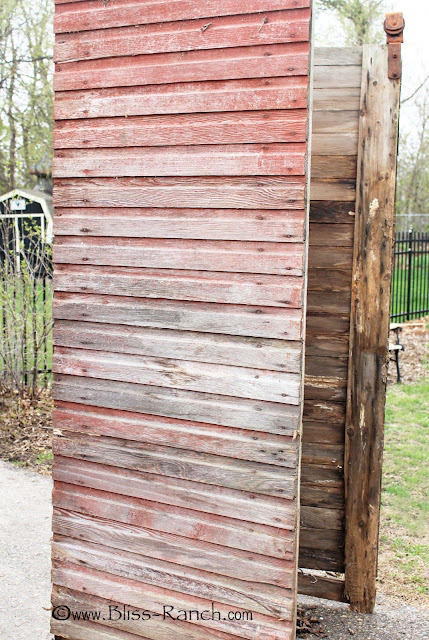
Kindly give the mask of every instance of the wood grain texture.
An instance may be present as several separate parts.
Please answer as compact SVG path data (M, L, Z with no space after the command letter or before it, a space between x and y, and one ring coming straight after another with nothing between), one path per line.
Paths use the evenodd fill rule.
M161 148L143 147L134 147L122 149L60 150L55 154L53 168L58 178L75 177L117 177L142 175L149 176L206 176L285 175L304 175L305 153L306 145L298 143L294 144L279 144L223 145L165 146Z
M267 465L231 459L225 456L216 456L199 452L185 451L177 448L100 436L94 437L76 432L66 433L55 439L54 448L56 454L110 465L116 467L135 470L171 478L179 478L197 483L221 486L237 490L243 490L261 495L269 495L294 500L296 486L294 469L296 465L297 451L296 443L285 444L285 449L282 470ZM288 511L293 510L293 505L284 502L283 509Z
M253 143L304 142L306 133L306 111L302 109L280 109L276 111L269 110L208 113L195 113L118 117L113 120L109 118L62 120L57 123L54 133L54 145L55 149L110 148L118 148L175 145L193 145Z
M265 307L250 305L227 305L221 304L162 300L114 295L98 295L87 293L65 293L57 290L54 311L54 319L65 319L161 329L174 329L188 331L241 336L284 339L289 341L300 340L303 313L301 309L284 309L277 307Z
M112 238L107 239L94 237L82 238L78 236L66 237L58 237L54 253L54 262L61 264L137 267L169 269L173 275L175 270L188 270L213 272L216 264L216 272L247 273L254 273L290 276L302 276L304 269L304 251L302 243L280 243L209 241L156 239ZM210 279L209 273L201 276Z
M203 5L197 0L182 0L171 3L160 0L153 2L142 12L140 1L128 2L121 0L112 5L105 5L101 8L96 0L76 0L72 2L64 2L60 0L56 2L55 32L59 33L71 31L85 31L100 28L104 29L119 26L136 25L156 23L165 23L183 20L191 20L229 15L249 14L279 10L305 8L310 6L310 0L249 0L239 6L235 0L217 0L209 5Z
M313 93L313 108L315 111L324 110L336 111L340 112L345 111L358 111L360 103L360 87L346 87L338 86L333 88L316 88Z
M359 100L353 97L354 89L348 88L341 103L336 101L339 96L338 90L315 90L315 107L313 123L313 136L317 130L317 143L323 155L313 157L313 180L323 179L326 195L326 178L330 178L330 187L334 200L312 201L310 212L309 260L306 359L306 384L305 391L306 407L304 416L300 498L301 506L300 566L307 570L344 571L344 536L343 519L345 499L344 494L344 438L350 315L350 293L352 281L355 203L343 194L336 202L335 190L346 177L356 181L358 112ZM344 580L332 584L321 577L299 573L299 592L329 599L344 599ZM328 64L335 65L342 52L334 50L324 54ZM322 93L334 100L330 103L316 102ZM327 508L337 514L334 519L326 520L324 514ZM339 144L347 155L334 156ZM323 527L318 529L316 514L320 514ZM354 63L359 61L354 52ZM344 304L339 302L342 295Z
M295 276L284 276L252 274L189 271L183 270L123 268L56 264L54 274L56 291L73 292L80 292L160 299L185 300L240 305L249 304L273 307L302 308L302 278Z
M124 208L119 212L112 208L95 208L90 211L86 208L72 208L56 207L54 224L55 236L79 236L114 237L119 225L125 226L127 237L138 238L172 238L200 240L233 240L271 242L302 242L305 212L301 210L259 210L249 211L237 209L188 209L166 208L158 209ZM335 222L334 215L331 222Z
M225 396L151 386L137 385L128 383L63 375L57 375L54 380L53 391L55 400L87 405L175 418L282 435L294 435L300 424L299 409L296 405L291 405L237 398L233 396ZM320 403L315 407L308 405L308 415L323 420L328 417L332 420L342 420L345 412L333 403Z
M350 333L350 355L346 434L346 529L345 562L346 566L345 589L353 610L371 613L375 604L383 441L384 415L387 371L390 300L390 288L393 256L394 224L400 81L388 79L387 47L368 47L364 48L360 130L360 149L358 165L354 271ZM361 478L358 487L355 478Z
M335 578L313 575L308 572L304 573L300 573L298 580L300 593L308 596L319 597L319 593L323 593L325 598L331 600L341 602L348 602L344 594L344 581L340 578Z
M55 479L65 483L138 498L144 494L149 501L162 503L246 521L250 521L283 529L285 536L291 538L296 518L284 506L283 499L271 496L258 497L253 493L246 491L240 491L217 485L207 485L202 487L190 481L176 478L172 481L169 477L133 470L56 455L53 474ZM200 546L197 560L191 561L192 550L182 552L188 554L187 566L197 566L213 572L216 549L206 549L207 545ZM246 567L246 559L230 549L230 557L224 570L225 574L244 578L249 575L250 567ZM165 557L161 555L156 542L153 550L150 544L150 536L144 542L147 555L173 561L178 552L178 545L183 543L180 539L173 546L171 554ZM115 546L115 537L106 533L102 536L108 546ZM69 535L81 538L89 535L84 526L81 536L76 536L76 530ZM133 544L131 540L124 548L133 551ZM98 429L93 433L106 433L107 429ZM168 548L166 539L162 548ZM172 535L171 544L176 539ZM117 430L110 433L118 435ZM126 418L120 424L126 424ZM183 443L183 437L177 445ZM192 447L196 447L194 438ZM84 429L78 424L76 428ZM98 527L93 535L97 535ZM69 410L67 417L72 415ZM89 424L94 424L94 418ZM156 420L151 421L156 426ZM253 558L253 565L257 558ZM139 552L140 546L135 550Z
M315 47L314 52L314 65L319 66L343 65L348 66L362 66L362 47L357 46L355 47Z
M56 180L54 188L54 205L74 207L136 207L212 208L253 209L257 208L278 209L304 209L304 195L305 179L300 177L218 177L195 177L159 178L153 177L131 178L75 178ZM347 193L355 191L346 187Z
M166 587L162 588L150 585L140 579L136 580L129 576L135 575L131 562L127 566L125 559L116 566L124 566L124 573L128 574L125 578L118 576L113 576L110 572L84 567L77 566L73 563L54 563L53 575L56 584L79 591L97 595L111 601L116 593L118 603L127 604L142 609L145 605L149 611L162 612L165 599L175 598L177 611L196 609L202 611L209 611L212 603L201 596L188 596L182 592L172 591ZM240 621L232 624L228 619L224 621L222 615L220 620L203 617L193 621L194 626L202 630L211 629L225 633L229 636L252 639L262 634L270 640L281 640L284 636L284 627L281 622L260 614L244 624ZM145 632L147 620L142 620L133 625L141 632ZM216 610L228 610L227 605L215 600L213 604ZM105 558L108 563L109 556Z
M185 360L235 366L239 354L241 366L257 369L298 373L301 366L302 347L297 342L236 336L223 336L210 333L177 331L173 330L118 326L114 324L66 321L57 320L54 332L54 345L57 346L125 354L142 355L160 358L164 357Z
M243 111L301 109L307 107L307 78L300 76L287 76L199 83L194 82L135 87L56 92L54 114L55 120L74 120L82 118L125 117L162 114L207 113ZM359 98L352 103L355 111L359 106Z
M77 541L67 537L56 535L53 545L53 556L57 569L65 563L73 564L72 570L86 567L100 571L108 569L110 574L144 582L150 594L152 587L156 590L164 584L167 588L184 593L188 596L204 597L226 604L234 604L234 588L239 590L243 599L242 607L245 601L249 604L253 593L256 592L254 583L251 577L246 583L240 579L223 576L211 581L210 576L206 571L189 568L189 578L185 574L178 564L150 558L134 552L124 551L119 558L114 547L101 544L97 545L87 541ZM274 595L276 590L274 585L290 589L291 577L290 562L284 561L278 561L279 566L273 577L271 589ZM263 557L258 558L254 557L255 563L254 579L258 580L259 574L267 563ZM260 603L257 602L250 607L256 613L266 613ZM103 568L103 554L106 561ZM243 559L234 558L238 562Z
M199 628L195 625L180 620L166 621L161 626L158 621L140 620L140 624L136 625L136 621L131 619L119 623L120 630L116 621L106 619L102 625L96 623L97 628L105 629L110 626L113 632L118 634L118 638L123 638L122 633L126 633L125 637L130 638L140 637L146 640L172 640L178 637L179 632L184 640L228 640L228 636L224 632ZM53 591L53 603L57 606L68 604L74 610L104 611L108 614L103 617L109 617L109 606L111 599L100 598L67 588L56 586ZM138 636L130 635L133 631L138 633ZM137 599L141 598L141 592L138 593ZM138 605L132 605L132 609Z
M77 350L65 347L57 347L53 372L57 373L139 384L177 389L186 389L211 394L230 395L232 387L236 397L253 399L290 404L299 404L300 376L293 373L268 371L193 361L153 357L85 350Z
M103 620L92 626L85 620L86 638L141 637L150 640L294 639L298 552L300 448L304 389L304 342L308 224L308 105L311 3L307 0L209 0L120 0L102 5L93 0L57 1L55 15L55 155L53 165L56 220L54 258L55 317L54 394L55 398L53 600L85 609L111 601L156 611L169 598L180 608L242 607L255 614L243 621L192 619L173 625L168 621ZM318 181L354 178L356 171L350 145L327 165L323 149L316 159ZM323 504L322 522L336 532L342 512L332 483ZM339 225L332 235L342 251L335 263L337 288L345 295L341 270L347 259L347 230ZM303 516L313 527L321 487L315 482L307 487ZM321 456L308 448L306 456L335 473L327 457L335 455L337 444L329 439ZM309 365L306 387L319 397L319 375ZM344 86L354 86L355 55L346 76L340 63L338 73ZM355 135L352 111L340 117L344 136ZM330 72L318 66L316 84L331 86ZM327 403L335 401L343 389L338 382L325 393ZM321 135L332 133L332 118L319 121ZM330 377L339 376L343 362L330 362ZM60 637L74 634L71 627L52 629ZM321 553L334 559L334 550L322 548Z
M203 29L208 24L206 18L146 25L137 24L132 26L71 33L64 33L56 38L54 53L56 63L104 58L116 58L126 56L184 51L192 51L236 47L307 41L309 37L309 9L293 9L285 11L269 11L264 14L266 21L261 29L261 16L257 14L247 14L217 17L212 19L209 28Z
M309 46L307 41L299 43L277 44L268 46L242 47L196 51L183 51L175 53L135 56L73 62L57 65L54 81L54 91L63 91L117 87L174 84L180 82L204 82L220 80L290 76L308 76L308 68ZM319 82L321 86L330 86L329 77L322 73ZM354 81L353 68L350 68L349 80L346 85Z
M198 588L203 587L202 582L206 582L205 589L209 587L210 578L207 573L217 573L217 578L212 575L211 585L215 581L217 585L231 589L238 585L236 581L256 581L271 562L273 569L272 584L284 582L286 576L282 572L290 571L290 552L285 551L284 559L276 559L255 553L251 553L194 539L188 539L185 546L183 538L174 533L166 533L112 520L100 520L95 516L90 516L74 511L54 508L53 519L54 536L57 540L59 535L92 543L98 543L109 548L137 554L153 565L162 565L178 576L186 574L199 582ZM280 614L284 606L280 600L275 608L272 598L268 603L263 594L261 599L256 598L252 607L257 611L265 612L267 603L275 614ZM217 551L222 555L221 571L214 571ZM244 600L239 604L250 603L245 595L247 589L241 584ZM285 530L283 534L290 544L293 535ZM250 593L255 590L248 583ZM269 587L265 592L265 596L270 593Z
M237 550L248 551L277 559L286 559L294 549L293 536L286 536L282 530L261 525L214 515L149 501L139 498L133 498L87 488L83 488L57 482L53 494L53 506L98 518L107 519L164 533L179 535L182 539L182 545L186 545L188 539L206 542ZM337 519L330 516L327 508L324 518L335 524ZM223 571L219 562L219 574ZM285 510L288 505L285 500ZM295 509L290 504L289 509Z
M354 203L356 196L356 183L354 179L341 179L341 181L337 179L315 179L317 178L311 180L311 198L315 200L335 201L339 200L345 202Z

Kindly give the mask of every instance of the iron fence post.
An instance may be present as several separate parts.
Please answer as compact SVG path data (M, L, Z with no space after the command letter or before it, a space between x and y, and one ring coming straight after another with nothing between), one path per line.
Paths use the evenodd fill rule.
M408 234L408 267L407 290L407 321L410 320L411 308L411 295L412 273L412 261L413 255L412 251L413 243L413 227L410 227Z

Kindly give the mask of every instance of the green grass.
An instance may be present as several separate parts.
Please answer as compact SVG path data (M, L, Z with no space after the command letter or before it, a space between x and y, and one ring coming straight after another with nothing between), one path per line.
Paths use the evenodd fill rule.
M415 385L397 385L388 389L386 413L385 448L383 480L381 544L381 557L384 553L392 559L386 567L381 560L382 581L388 584L392 581L396 581L396 587L406 595L429 595L429 586L426 569L429 564L429 450L428 442L429 428L429 377Z
M52 340L52 331L49 331L46 337L46 350L41 338L46 332L46 327L50 326L52 319L52 281L35 280L29 285L23 277L11 278L9 282L0 282L0 354L14 353L5 366L0 355L0 372L4 365L6 369L12 365L15 370L33 371L35 359L33 332L37 334L37 342L39 344L38 365L39 370L51 370L53 349ZM21 346L25 342L25 347Z
M53 452L50 450L46 450L39 453L37 460L37 464L41 464L44 462L53 460Z
M429 423L429 376L428 379L416 384L391 387L387 395L385 446L384 491L386 502L394 511L394 518L397 523L408 527L414 532L419 531L429 516L429 470L428 447Z
M429 309L429 255L413 256L411 271L411 281L410 310L415 311ZM407 309L408 275L409 273L408 268L401 268L395 266L392 277L391 315L396 314L406 313ZM411 315L411 318L419 317L419 314L415 315ZM426 315L425 312L420 315Z

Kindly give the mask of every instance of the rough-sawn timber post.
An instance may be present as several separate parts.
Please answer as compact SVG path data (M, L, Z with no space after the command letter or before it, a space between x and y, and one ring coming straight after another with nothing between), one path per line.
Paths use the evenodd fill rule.
M391 278L394 235L394 220L400 81L388 78L388 47L364 46L363 57L355 236L350 341L349 377L346 427L345 476L346 501L345 590L353 611L372 612L375 604L384 421L388 344Z

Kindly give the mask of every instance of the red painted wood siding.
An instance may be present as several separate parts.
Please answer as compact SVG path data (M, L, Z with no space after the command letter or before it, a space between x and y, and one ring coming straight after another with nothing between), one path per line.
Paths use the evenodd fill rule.
M310 0L115 0L56 1L54 201L55 205L55 410L54 481L53 604L80 610L102 610L105 621L52 621L55 636L72 640L188 640L245 639L288 640L294 637L296 592L300 438L303 397L303 351L306 286L307 168ZM221 620L194 616L190 619L108 619L109 603L162 614L164 604L179 610L221 610ZM228 611L246 611L245 620L228 619Z

